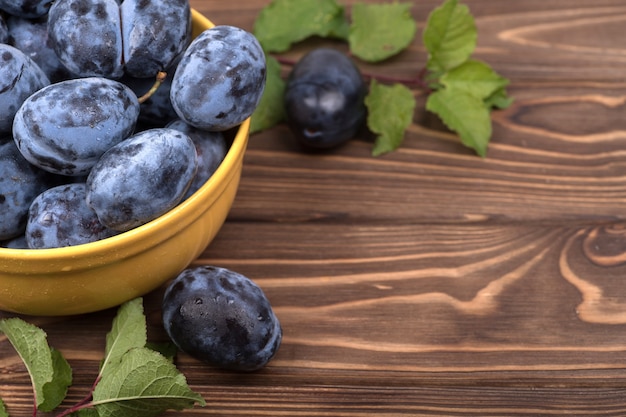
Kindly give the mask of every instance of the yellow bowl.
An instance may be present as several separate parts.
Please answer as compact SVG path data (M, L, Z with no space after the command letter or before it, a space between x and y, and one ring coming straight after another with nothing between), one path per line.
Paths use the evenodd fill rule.
M97 242L70 247L50 249L31 249L27 250L0 248L0 310L23 314L53 316L81 314L109 308L150 292L177 275L201 254L215 236L225 220L234 200L239 183L245 149L248 141L250 122L249 118L233 132L232 144L223 161L211 178L196 193L166 214L146 224L124 233ZM214 25L197 11L192 10L193 32L195 36Z

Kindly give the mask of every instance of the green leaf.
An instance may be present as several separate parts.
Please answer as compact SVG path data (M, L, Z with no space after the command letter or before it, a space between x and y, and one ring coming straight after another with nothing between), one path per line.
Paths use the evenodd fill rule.
M348 24L343 8L334 0L274 0L261 10L254 24L253 33L267 52L284 52L293 44L315 35L323 37L336 37L342 39L346 39L348 35Z
M147 330L146 321L143 308L143 301L141 297L138 297L121 305L112 323L112 328L106 337L105 356L101 365L100 374L105 373L105 368L118 362L125 353L129 350L136 347L145 347L147 339Z
M173 362L175 358L178 353L178 347L174 343L170 342L163 342L159 343L155 342L146 342L146 347L159 353L165 357L171 362Z
M362 4L357 2L352 9L352 22L348 39L351 53L361 59L370 62L378 62L386 59L398 53L411 44L415 37L417 26L410 12L411 3Z
M169 409L180 410L187 408L191 408L197 403L202 406L207 405L201 396L190 389L183 374L166 358L157 352L144 347L131 349L121 357L121 361L105 369L100 380L93 393L92 405L96 407L100 417L144 417L157 416Z
M514 101L513 98L509 97L505 88L502 88L497 90L491 95L484 100L485 104L488 108L505 109L509 107L512 103Z
M39 408L43 411L50 411L57 407L62 402L66 395L68 387L72 384L72 371L69 364L58 350L51 348L51 355L54 372L53 380L48 383L44 384L42 388L45 400L44 404L40 405Z
M69 365L59 352L49 347L46 333L41 329L18 318L0 319L0 329L6 336L26 366L33 386L35 397L35 403L38 409L45 412L51 411L59 405L65 397L72 378L72 373Z
M474 20L467 6L458 4L458 0L446 0L443 5L433 10L429 16L423 35L423 40L429 55L426 67L432 72L441 73L460 65L470 57L476 45L477 37L477 31Z
M395 84L391 86L380 84L373 79L370 85L370 90L365 100L368 111L367 123L370 130L379 135L376 140L372 153L375 156L392 151L398 148L403 140L405 132L412 122L416 103L411 90L401 84Z
M286 84L281 77L281 68L279 62L274 58L268 55L266 58L267 64L267 77L264 91L260 101L252 116L251 123L250 132L253 133L268 129L285 120L284 93Z
M72 417L100 417L100 416L96 408L84 408L77 411L77 412L70 415Z
M6 406L3 400L1 398L0 400L0 417L9 417L8 410L7 412Z
M465 92L479 99L484 100L488 98L508 85L509 81L495 72L489 65L483 62L475 60L470 60L452 69L443 75L440 80L441 84L447 88Z
M492 129L490 114L489 110L484 104L482 100L462 90L446 89L442 89L429 95L426 105L426 109L438 115L447 127L459 134L462 144L475 150L477 154L483 157L486 155L487 147L491 137Z

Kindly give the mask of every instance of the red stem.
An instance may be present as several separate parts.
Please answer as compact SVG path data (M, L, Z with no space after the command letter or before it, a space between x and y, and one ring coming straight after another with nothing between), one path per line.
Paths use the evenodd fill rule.
M405 84L403 85L418 87L428 93L433 92L425 78L427 74L426 68L423 68L415 78L401 78L370 73L361 71L363 76L366 80L371 80L373 79L382 82L391 82ZM292 66L296 65L296 61L278 56L277 55L276 59L281 65Z
M93 395L95 389L101 378L101 375L98 375L92 386L90 390L86 396L71 407L57 415L54 417L63 417L68 416L73 413L81 409L88 408L92 406L91 402Z
M92 406L90 402L90 401L85 402L81 401L75 405L56 415L56 417L66 417L82 409L88 408Z

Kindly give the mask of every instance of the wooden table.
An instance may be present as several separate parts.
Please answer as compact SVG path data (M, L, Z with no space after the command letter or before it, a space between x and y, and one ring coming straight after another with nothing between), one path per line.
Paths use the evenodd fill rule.
M284 125L251 137L238 196L225 226L197 263L225 266L251 277L264 289L282 323L285 339L275 359L259 373L241 374L216 370L181 354L176 361L192 387L202 394L209 405L182 413L189 416L390 416L411 415L482 416L626 416L626 19L626 3L621 0L466 0L477 20L480 42L476 54L513 81L508 92L517 99L509 109L494 113L494 133L487 157L481 160L424 111L422 96L402 148L378 158L370 156L371 142L364 136L333 152L320 155L303 154L294 144ZM83 397L94 379L114 310L74 317L30 319L48 332L50 343L62 351L76 372L67 404ZM0 341L0 392L13 416L30 416L32 400L28 375L7 341ZM216 22L250 29L265 0L193 0L191 5ZM386 74L411 77L424 65L425 53L418 38L411 49L378 70ZM145 297L151 340L164 340L159 311L161 289ZM420 24L439 1L421 0L412 9ZM287 57L295 58L319 43L315 40L296 47Z

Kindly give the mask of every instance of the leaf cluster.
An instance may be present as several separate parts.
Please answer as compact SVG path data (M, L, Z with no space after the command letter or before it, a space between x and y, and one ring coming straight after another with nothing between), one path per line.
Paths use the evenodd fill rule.
M380 76L370 75L369 91L365 101L368 110L367 125L377 136L372 153L378 155L394 151L401 145L406 131L412 122L417 100L411 87L419 86L428 94L426 109L438 115L446 126L458 134L462 143L484 157L492 134L491 111L495 108L506 108L512 103L505 90L509 81L495 72L488 64L471 58L477 42L477 28L468 7L455 0L446 0L430 13L422 37L428 56L425 67L413 80L395 80ZM285 83L281 75L281 65L274 55L286 52L296 43L313 36L336 39L347 43L350 55L365 62L380 64L408 48L416 37L417 24L411 13L411 3L398 2L374 4L354 3L349 20L344 8L334 0L274 0L261 11L255 21L254 32L266 53L268 66L266 90L256 111L252 116L252 133L269 128L285 120L283 99Z
M183 374L176 368L171 359L160 353L147 343L147 328L141 297L121 305L112 323L112 327L106 338L106 344L102 361L92 389L87 397L57 415L61 417L71 415L82 417L140 416L145 417L157 416L170 409L180 410L193 407L196 403L202 406L207 405L202 397L190 389ZM51 412L61 405L72 382L72 370L59 351L49 346L46 333L41 329L19 318L0 319L0 329L6 336L26 366L33 386L35 401L33 416L39 411ZM0 417L9 417L4 404L0 399Z

